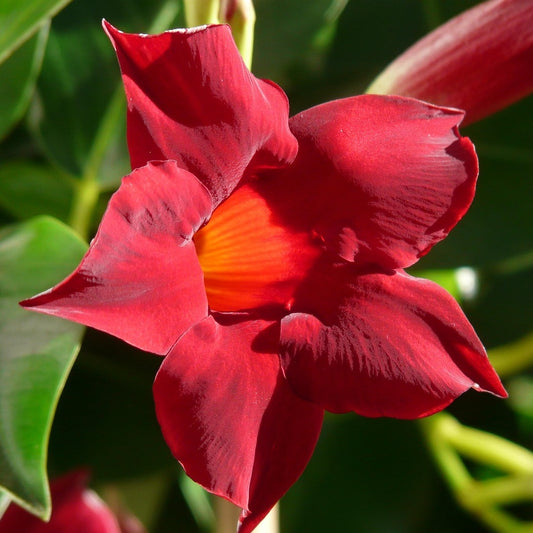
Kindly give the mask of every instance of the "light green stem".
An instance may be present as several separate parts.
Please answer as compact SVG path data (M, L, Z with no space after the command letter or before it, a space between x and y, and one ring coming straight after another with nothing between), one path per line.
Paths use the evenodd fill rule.
M6 492L1 489L0 490L0 519L1 519L4 513L11 502L11 500L9 496Z
M437 464L451 488L455 491L459 491L470 484L472 479L464 464L458 455L442 436L442 429L443 425L449 423L448 416L442 413L427 418L421 419L419 422L424 433L429 448Z
M82 179L75 182L74 196L69 219L69 225L85 240L87 240L91 224L91 220L99 195L99 188L97 182L90 177L82 177Z
M425 17L428 29L431 31L438 27L441 23L442 19L440 7L438 0L423 0L421 4Z
M533 366L533 333L532 333L515 342L489 350L489 359L500 377L505 377L517 374L526 369Z
M241 510L233 504L221 497L215 496L213 502L216 521L213 533L234 533L237 528L238 519L241 513Z
M215 514L208 494L201 486L196 483L183 472L180 472L179 479L179 484L182 494L195 521L201 531L213 531L215 522ZM235 530L238 517L231 523Z
M231 26L234 39L244 61L248 68L251 69L253 51L255 22L256 18L252 0L238 0L237 7L235 13L231 19L227 21Z
M533 524L520 522L498 506L533 499L533 453L524 448L495 435L462 425L449 414L440 413L420 421L430 450L438 466L453 492L458 503L497 533L523 533L533 531ZM481 481L476 481L470 474L462 461L461 456L500 470L506 475L499 478Z
M475 491L471 491L470 501L477 506L490 505L505 505L517 503L529 500L533 500L533 474L526 476L511 476L487 480L477 484Z
M253 51L255 18L255 12L252 0L237 0L235 10L230 19L226 18L228 0L184 0L185 16L186 23L188 27L192 27L213 24L228 23L231 27L234 40L245 63L250 70L251 68Z
M461 503L474 515L490 529L496 533L526 533L526 531L533 533L531 526L527 526L515 519L506 512L500 509L490 506L481 505L477 506L469 506L467 502L467 498L463 498Z
M185 19L187 27L194 27L209 24L218 24L219 22L220 0L183 0L184 6Z
M464 426L449 414L439 413L438 430L440 437L455 449L459 454L507 473L528 475L533 473L533 453L522 447L503 438L487 432Z
M118 124L124 120L125 104L122 86L118 86L114 92L101 121L83 171L81 179L75 183L74 197L69 218L69 225L83 238L87 241L91 225L91 220L101 191L98 176L108 148ZM148 32L157 33L168 27L177 14L178 8L175 0L169 0L162 5Z

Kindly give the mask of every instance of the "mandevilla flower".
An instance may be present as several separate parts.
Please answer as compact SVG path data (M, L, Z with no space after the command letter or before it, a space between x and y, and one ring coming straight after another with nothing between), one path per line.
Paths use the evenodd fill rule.
M249 533L301 474L311 455L320 432L324 409L337 413L352 411L370 417L418 418L439 411L468 389L506 395L475 333L455 300L433 282L412 277L404 271L443 239L468 209L473 197L478 169L474 146L457 131L464 112L402 97L366 95L329 102L288 118L288 99L276 84L255 78L244 66L227 26L212 26L147 35L125 34L104 23L118 55L128 102L128 141L133 169L112 198L97 233L79 267L58 286L22 303L28 308L73 320L110 333L144 350L165 356L154 384L156 410L165 440L192 479L243 508L240 530Z
M92 491L86 487L88 473L83 470L78 470L58 478L51 483L52 508L52 515L49 522L45 522L12 503L0 520L0 533L140 533L145 530L138 527L129 526L122 528L113 514L100 498Z
M410 96L426 100L439 105L452 105L467 111L464 123L474 122L507 106L533 92L533 0L492 0L480 4L456 17L438 28L419 41L391 63L379 76L369 88L369 92Z

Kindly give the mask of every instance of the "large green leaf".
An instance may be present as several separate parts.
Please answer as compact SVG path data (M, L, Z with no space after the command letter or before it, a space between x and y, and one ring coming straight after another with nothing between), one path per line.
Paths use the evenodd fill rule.
M25 43L6 61L0 67L0 78L2 82L0 86L0 139L6 135L9 131L20 119L28 106L42 62L47 40L50 22L46 21L36 35Z
M322 30L330 24L335 5L340 6L344 3L337 0L316 0L306 3L305 8L300 0L256 0L255 5L257 16L253 69L256 75L273 79L287 88L295 66L302 68L312 52L316 52L313 45Z
M69 213L73 192L73 188L68 176L64 175L60 170L44 165L39 165L25 161L10 161L0 167L0 208L17 219L27 219L39 215L48 214L66 222Z
M34 33L41 24L47 19L53 16L66 5L71 1L69 0L3 0L0 3L0 63L7 59L12 52Z
M55 407L69 371L78 351L83 328L73 323L32 313L18 306L18 301L45 289L57 282L75 266L85 251L86 245L64 225L48 217L42 217L3 230L0 234L0 412L0 488L5 489L15 501L44 519L50 514L50 506L46 470L47 443Z
M30 116L30 126L48 157L71 174L79 176L90 174L92 179L97 179L102 186L110 188L118 185L120 178L130 171L125 132L126 112L125 99L121 85L119 68L113 48L101 26L102 16L124 31L149 32L153 27L154 20L160 19L159 30L166 29L178 12L175 0L165 1L139 0L133 3L118 3L105 0L77 0L54 19L38 85L38 91Z

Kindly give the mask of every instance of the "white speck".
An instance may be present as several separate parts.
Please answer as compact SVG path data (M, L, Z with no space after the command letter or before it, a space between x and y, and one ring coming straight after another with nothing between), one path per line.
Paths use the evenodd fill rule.
M471 300L475 298L479 291L479 279L476 270L470 267L460 267L455 272L455 277L461 297L466 300Z

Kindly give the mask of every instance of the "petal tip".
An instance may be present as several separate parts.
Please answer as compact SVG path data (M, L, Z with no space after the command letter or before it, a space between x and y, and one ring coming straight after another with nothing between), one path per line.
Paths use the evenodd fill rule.
M475 381L471 387L474 390L478 392L485 392L493 395L499 398L505 399L509 397L507 390L505 389L498 376L495 374L493 381L490 385L490 387L483 387Z

